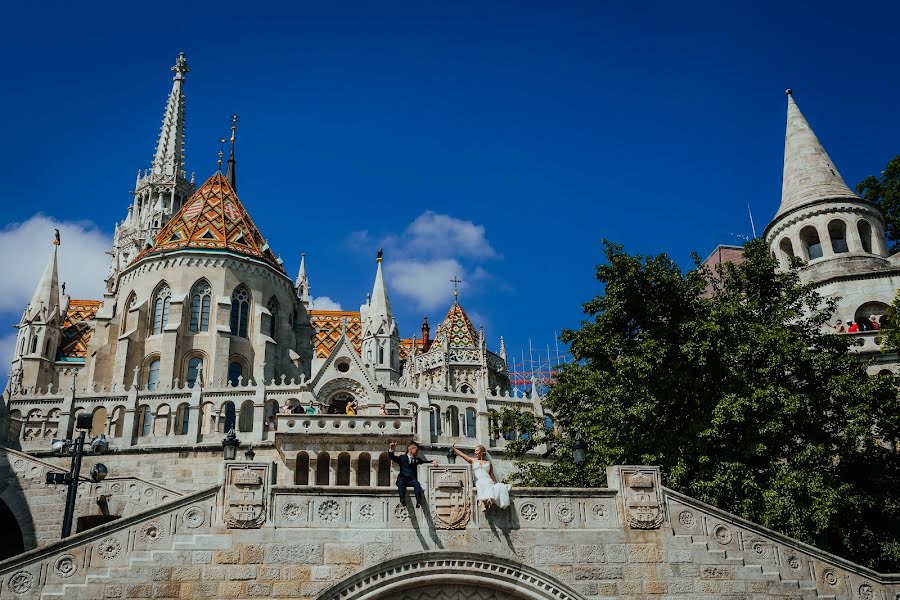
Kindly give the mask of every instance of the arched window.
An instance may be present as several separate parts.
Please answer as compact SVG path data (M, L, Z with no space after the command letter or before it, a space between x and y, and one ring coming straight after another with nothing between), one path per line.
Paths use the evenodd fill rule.
M155 436L165 436L169 434L170 430L170 420L171 412L168 404L163 404L158 407L153 424L153 432Z
M309 485L309 462L310 460L308 452L299 452L297 456L294 480L295 485Z
M250 432L253 430L254 418L254 404L252 400L246 400L241 404L239 424L239 432Z
M328 414L346 414L347 405L355 400L354 396L346 392L339 392L334 395L330 399L327 411Z
M807 260L814 260L823 257L823 252L818 233L816 229L811 226L805 226L800 232L800 238L805 251Z
M232 335L248 338L248 325L250 301L250 294L246 287L242 285L235 289L232 295L232 301L230 321L230 331Z
M384 347L383 345L379 347L378 356L378 363L380 364L384 364Z
M878 329L888 326L887 315L888 308L887 304L873 301L862 304L855 312L854 317L855 322L858 326L859 331L870 331Z
M171 295L171 291L168 285L164 284L157 291L154 297L150 335L161 334L168 323L169 312Z
M23 334L21 338L19 349L19 355L24 354L26 340L26 336Z
M174 433L178 435L185 435L188 433L190 412L190 408L188 403L182 403L177 407L174 428Z
M791 259L795 257L795 253L794 251L793 244L790 238L785 237L780 240L779 246L785 263L789 263Z
M446 411L449 433L452 437L458 437L460 432L460 425L459 412L457 406L450 406Z
M160 376L160 359L154 359L148 364L147 379L147 390L154 391L157 389Z
M477 413L475 408L470 407L465 410L466 422L466 429L465 433L468 438L476 438L476 419Z
M211 302L211 287L205 280L201 280L194 285L191 294L191 308L190 331L196 333L209 331L209 321Z
M841 253L845 253L849 251L846 238L846 225L844 221L840 219L834 219L828 225L828 231L831 242L832 249L835 254Z
M148 405L140 405L138 413L139 419L138 430L141 436L146 437L152 434L153 418Z
M49 357L50 349L50 341L48 338L45 342L44 350L43 354L45 357Z
M37 348L38 338L36 334L34 334L34 336L31 341L30 349L30 353L33 354L37 352Z
M873 244L872 239L872 228L868 221L864 220L860 220L857 224L858 231L864 253L872 253Z
M226 433L235 428L236 418L236 412L234 402L228 401L221 406L219 413L218 428L218 433Z
M128 326L128 321L130 317L130 312L133 308L135 304L136 300L136 296L134 292L131 292L126 300L124 310L122 314L122 324L120 334L124 334L127 330Z
M186 380L188 387L194 387L199 375L202 383L203 379L202 373L203 365L203 357L195 356L189 359L188 364Z
M229 363L228 372L228 380L229 384L233 386L237 386L242 380L242 373L243 369L242 364L238 361L233 361Z
M438 436L442 433L440 408L436 406L433 406L430 411L430 432L432 436Z
M515 440L516 438L516 432L513 426L511 416L507 415L502 418L502 434L504 439L508 441Z
M391 461L388 453L383 453L379 456L378 463L377 485L381 487L391 486Z
M359 455L357 461L356 484L358 486L369 486L371 483L371 459L370 454L364 452Z
M317 455L316 474L316 485L329 485L330 467L330 455L326 452L321 452Z
M90 435L95 437L106 433L106 430L108 421L107 416L107 410L103 407L98 407L93 411L92 420L92 425Z
M337 463L336 484L342 486L350 486L350 463L351 461L350 454L346 452L341 452L338 457Z
M270 313L269 322L269 336L274 340L277 328L278 303L275 297L272 297L267 304L267 308Z

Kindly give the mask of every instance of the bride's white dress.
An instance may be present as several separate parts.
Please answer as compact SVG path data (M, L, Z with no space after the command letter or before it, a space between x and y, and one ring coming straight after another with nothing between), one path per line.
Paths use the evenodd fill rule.
M478 501L487 500L491 500L498 508L507 508L509 505L509 493L511 485L499 482L495 483L491 478L490 473L490 463L482 463L477 461L472 463L473 473L474 475Z

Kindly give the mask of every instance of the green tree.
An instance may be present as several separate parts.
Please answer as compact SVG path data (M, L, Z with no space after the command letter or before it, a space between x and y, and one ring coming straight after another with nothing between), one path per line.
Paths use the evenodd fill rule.
M520 458L519 481L545 485L572 485L577 479L571 456L571 432L579 429L590 443L587 483L604 486L607 464L660 464L666 485L771 528L882 570L900 567L900 458L896 451L900 430L900 408L893 378L866 376L865 364L851 353L852 337L826 333L835 306L799 280L797 266L781 272L761 239L747 243L744 263L724 265L714 273L700 268L684 273L668 256L645 257L629 255L619 246L605 242L606 262L595 271L604 291L582 306L589 319L563 335L576 361L562 368L544 403L561 428L548 430L534 415L518 414L516 427L530 435L512 444L509 453ZM547 443L549 462L529 460L524 452Z
M876 203L881 209L885 219L886 229L886 236L891 246L890 253L900 251L900 155L890 160L880 177L869 176L857 185L857 192L865 199Z

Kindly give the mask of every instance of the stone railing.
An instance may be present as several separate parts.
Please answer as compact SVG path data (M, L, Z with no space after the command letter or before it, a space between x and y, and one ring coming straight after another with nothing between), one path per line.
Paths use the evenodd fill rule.
M310 415L300 414L280 414L276 416L277 424L276 434L337 435L347 436L376 435L408 437L413 435L413 418L408 416L337 415L319 414Z

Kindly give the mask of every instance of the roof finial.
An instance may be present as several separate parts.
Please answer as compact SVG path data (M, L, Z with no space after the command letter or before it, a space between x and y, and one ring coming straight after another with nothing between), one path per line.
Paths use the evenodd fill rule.
M53 245L58 246L61 244L60 236L60 232L58 228L56 229L55 230L55 235L53 243Z
M462 280L458 280L458 276L454 276L454 278L450 280L454 285L454 296L458 301L458 294L459 296L458 288L458 284L462 283Z
M220 149L218 152L218 158L217 165L218 165L217 169L218 173L221 173L221 168L223 163L224 149L224 144L227 140L224 138L220 138L219 141L220 145Z
M377 255L376 262L380 263L383 259L383 249L379 248L377 252Z
M792 95L793 92L791 88L787 88L785 91L785 95L789 96L793 96Z
M236 191L236 170L235 147L235 142L237 125L239 121L239 116L234 112L231 117L231 122L230 153L226 173L226 177L234 190Z
M172 79L184 79L184 75L189 72L189 70L186 59L185 54L182 52L180 52L175 65L170 69L177 75Z

